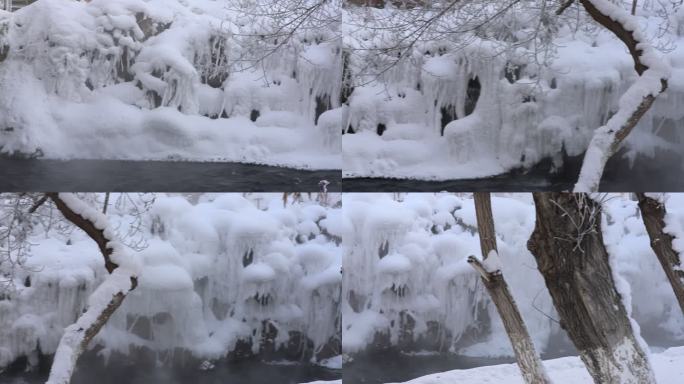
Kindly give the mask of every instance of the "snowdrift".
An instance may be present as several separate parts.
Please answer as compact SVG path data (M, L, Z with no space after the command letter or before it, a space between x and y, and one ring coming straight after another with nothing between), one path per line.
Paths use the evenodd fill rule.
M257 5L268 0L247 3L236 1L182 0L96 0L89 2L58 0L40 0L13 13L2 13L0 19L0 152L25 156L55 158L154 159L171 160L232 161L317 169L340 168L339 124L317 124L319 115L338 107L341 66L340 56L339 19L335 13L326 8L326 28L304 25L285 41L277 33L281 20L257 11Z

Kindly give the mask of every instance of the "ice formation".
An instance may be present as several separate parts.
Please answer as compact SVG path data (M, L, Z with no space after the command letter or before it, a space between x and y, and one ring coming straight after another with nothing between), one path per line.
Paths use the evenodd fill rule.
M317 169L339 167L340 141L330 139L330 123L317 124L319 115L339 106L341 63L339 29L339 15L324 7L312 17L324 27L305 22L289 38L281 37L278 23L285 20L257 10L270 0L221 2L208 0L95 0L88 2L57 0L39 0L15 12L0 15L0 151L38 157L67 158L178 159L251 162ZM261 52L271 52L265 57L257 56Z
M478 33L451 34L443 31L455 28L469 29L466 18L447 19L430 28L403 52L396 44L412 42L415 36L402 36L412 30L391 29L391 25L401 25L411 19L425 20L434 14L391 7L382 9L345 7L343 33L350 53L347 68L351 78L350 117L343 138L345 157L344 175L351 177L376 176L427 179L454 179L492 176L520 167L528 168L548 158L556 168L562 166L564 156L580 156L586 151L596 129L606 124L620 106L641 101L641 96L659 91L659 77L670 70L659 65L646 74L630 95L623 96L637 78L633 62L624 45L608 31L590 24L590 17L582 11L579 19L547 15L548 26L538 39L551 38L550 42L534 40L529 25L537 23L537 6L521 2ZM682 150L681 127L684 123L684 115L679 107L684 93L684 49L682 45L682 10L671 10L672 15L663 15L658 8L647 5L637 11L637 25L629 25L655 46L667 48L660 54L671 67L671 80L668 90L657 98L652 110L648 112L625 142L626 156L632 161L637 155L654 156L660 152L679 154ZM651 50L645 56L648 61L656 54ZM543 50L544 44L550 44L551 50ZM529 39L529 44L515 43Z
M344 271L343 286L343 351L352 354L370 348L394 346L406 351L427 350L450 351L473 356L512 356L512 349L499 317L476 272L465 260L470 255L481 257L472 196L447 194L344 194ZM610 195L604 198L604 237L623 298L633 317L635 331L647 338L655 332L664 332L675 338L683 338L684 323L673 293L658 261L650 247L650 241L638 212L637 203L625 195ZM502 270L538 351L544 353L552 339L557 340L562 331L554 319L558 318L534 259L525 246L535 225L534 205L530 194L503 194L491 196L499 253L491 268ZM669 220L682 220L680 210L673 210ZM681 196L674 194L669 199L681 200Z
M141 349L153 354L159 363L172 359L174 354L185 353L201 361L220 359L230 353L258 353L265 349L277 350L295 345L298 352L322 362L339 354L340 331L341 246L339 195L330 195L330 205L324 206L308 198L283 206L281 195L271 194L206 194L197 196L175 195L158 195L150 209L142 218L145 247L140 251L129 250L141 260L138 287L131 292L91 344L99 346L101 355L106 357L113 353L127 354ZM4 367L22 356L28 356L30 364L37 364L39 354L53 354L63 332L80 315L93 291L103 289L102 282L107 275L99 252L94 242L77 230L65 237L55 230L45 233L41 226L36 226L29 238L33 244L25 268L17 270L13 277L15 289L0 296L0 367ZM133 219L128 205L109 209L108 218L124 234Z

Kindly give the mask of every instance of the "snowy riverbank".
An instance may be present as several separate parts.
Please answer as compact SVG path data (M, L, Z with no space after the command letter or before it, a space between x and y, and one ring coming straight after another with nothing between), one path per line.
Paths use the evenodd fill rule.
M331 19L326 28L304 25L286 42L278 42L278 37L268 37L284 20L257 12L256 8L243 8L236 2L160 0L97 0L86 2L40 0L13 13L0 13L0 131L0 152L57 159L105 159L231 161L314 169L340 169L339 124L331 124L330 116L336 116L340 81L339 38L334 13L326 14ZM266 58L252 56L272 51Z
M405 384L449 384L453 383L464 384L524 384L517 364L504 364L464 370L456 370L433 374L421 377L405 382ZM656 379L659 384L676 384L681 383L684 372L684 347L674 347L659 353L653 353L650 359L655 371ZM593 381L579 357L565 357L560 359L547 360L543 362L548 374L554 383L561 384L591 384Z

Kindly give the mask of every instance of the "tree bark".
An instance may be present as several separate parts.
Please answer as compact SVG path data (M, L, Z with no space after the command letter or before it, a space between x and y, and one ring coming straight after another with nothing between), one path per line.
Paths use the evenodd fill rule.
M538 268L544 278L556 309L561 319L561 325L567 332L577 349L591 376L596 384L655 383L655 379L646 354L639 344L633 330L630 318L615 284L608 255L603 242L601 227L601 205L585 194L559 193L533 193L536 210L536 225L527 246L536 259Z
M627 106L621 105L620 110L608 120L605 126L598 128L586 152L577 183L575 187L575 192L586 192L597 191L606 164L609 158L615 154L624 140L631 132L639 121L651 107L658 94L664 92L668 86L667 73L656 73L661 79L652 78L654 82L659 81L658 87L659 91L644 96L639 104L633 105L626 103ZM609 30L625 44L634 62L634 69L641 78L651 80L645 77L645 72L652 69L644 61L643 54L647 51L653 56L654 49L635 31L631 30L624 25L626 18L635 18L619 6L603 0L580 0L580 2L591 17L598 23ZM626 91L625 95L632 93L642 94L643 84L634 84ZM606 7L612 8L613 14L604 13ZM662 67L666 67L666 63L662 63Z
M105 194L105 199L104 201L102 213L105 214L107 213L107 211L109 203L110 197L110 193L108 192L106 193Z
M672 244L674 237L664 231L666 225L664 220L667 213L664 204L655 199L647 196L643 193L637 193L638 203L646 229L650 238L650 244L658 259L672 287L680 308L684 315L684 270L682 270L682 262L680 253L675 251Z
M47 193L46 195L53 201L60 212L66 219L81 229L92 239L96 242L105 260L105 267L109 273L111 273L119 266L111 260L113 249L108 246L110 240L104 235L104 230L96 227L94 223L75 212L60 198L58 193Z
M137 277L129 271L120 272L116 269L120 266L111 260L113 249L110 244L113 240L108 238L104 229L97 228L96 224L75 211L56 193L46 194L54 203L63 216L90 236L97 244L105 260L105 267L110 274L101 285L90 297L91 302L85 313L80 316L76 323L66 328L57 349L47 384L69 384L78 358L116 310L120 307L128 292L137 287Z
M491 206L490 193L476 192L474 196L478 229L484 265L472 256L468 258L468 262L481 274L482 281L496 307L512 345L519 368L526 383L545 384L550 382L519 311L500 269L486 269L487 259L491 253L498 258L495 230Z

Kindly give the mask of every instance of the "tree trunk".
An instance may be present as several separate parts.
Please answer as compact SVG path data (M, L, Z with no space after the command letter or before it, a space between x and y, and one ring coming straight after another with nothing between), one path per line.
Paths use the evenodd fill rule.
M644 223L650 238L651 247L655 253L672 287L683 315L684 313L684 270L682 270L682 263L680 254L674 250L672 243L674 238L664 230L666 225L664 220L667 213L664 204L654 199L647 196L643 193L637 193L638 203Z
M104 201L102 213L106 215L109 203L110 197L110 193L108 192L106 193L105 194L105 199Z
M558 193L533 193L536 210L536 224L528 244L529 249L536 259L538 267L544 278L556 309L561 319L561 325L567 332L577 349L591 376L596 384L655 383L655 379L646 354L637 341L628 313L616 288L607 251L604 245L601 229L601 205L586 194Z
M104 258L105 267L109 274L104 281L89 298L88 309L78 319L76 323L66 328L58 346L48 380L46 384L69 384L78 358L124 300L128 292L136 288L137 284L136 271L121 268L111 259L116 248L121 249L121 245L113 244L114 240L107 237L108 231L104 228L99 228L96 223L98 215L103 215L98 211L91 207L88 212L76 212L58 193L49 193L45 195L50 198L65 218L80 228L96 242Z
M597 191L606 164L609 158L615 154L624 140L650 108L658 95L668 88L669 66L661 60L658 62L655 50L638 31L633 31L627 23L635 21L635 17L631 15L619 5L614 4L606 0L580 0L581 4L594 20L610 31L626 45L634 62L634 67L639 77L635 83L627 90L620 100L620 107L604 126L597 129L586 151L578 180L574 188L575 192L588 192Z
M507 286L498 262L498 254L494 224L489 193L478 192L474 195L478 229L483 259L483 264L473 256L468 258L468 262L481 274L483 283L496 307L512 345L522 375L526 383L544 384L550 382L541 361L515 302Z

